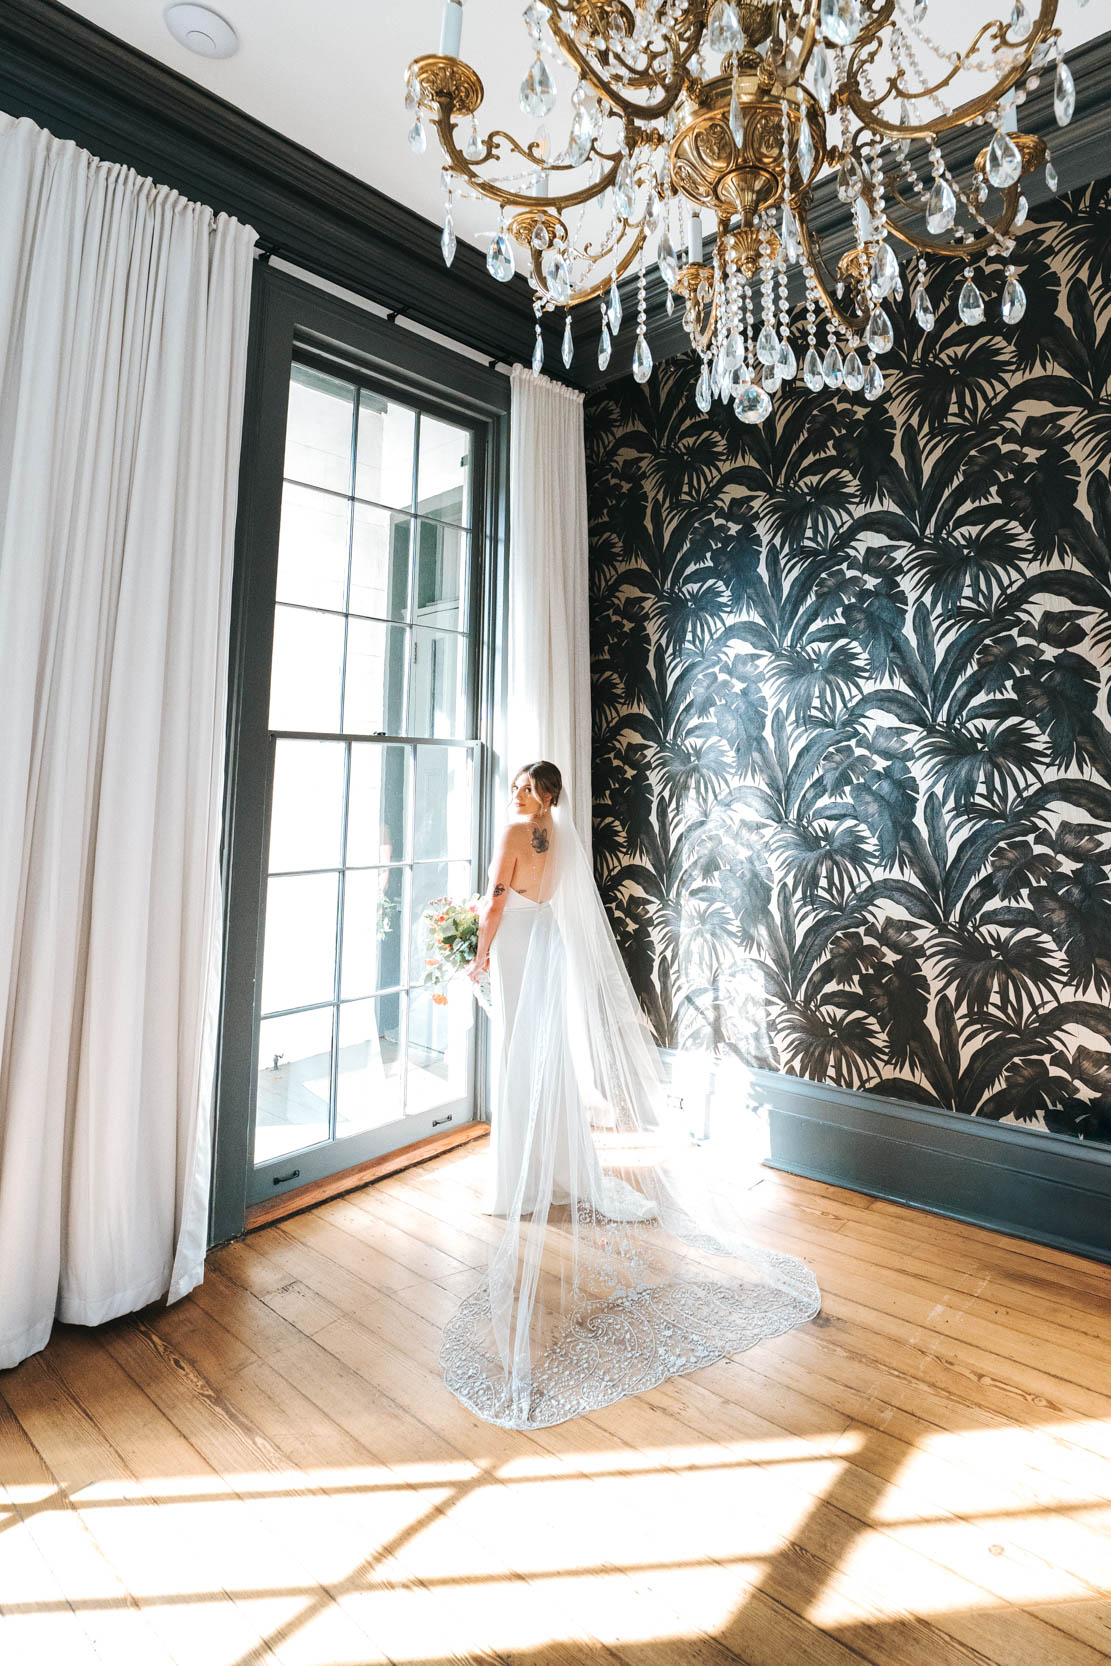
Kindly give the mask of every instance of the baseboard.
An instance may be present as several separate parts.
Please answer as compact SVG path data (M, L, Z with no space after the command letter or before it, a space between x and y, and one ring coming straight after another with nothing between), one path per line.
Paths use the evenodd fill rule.
M753 1070L750 1074L750 1092L768 1111L769 1166L799 1175L894 1201L1111 1264L1111 1149L1059 1135L985 1121L767 1071ZM713 1115L728 1114L726 1096L736 1093L735 1076L716 1090L711 1076L708 1093Z

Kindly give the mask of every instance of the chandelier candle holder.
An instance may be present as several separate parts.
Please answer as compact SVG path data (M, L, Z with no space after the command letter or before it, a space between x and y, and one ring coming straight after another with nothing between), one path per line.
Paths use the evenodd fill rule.
M1003 15L983 24L963 50L931 37L930 0L532 0L523 14L529 47L519 100L524 114L542 123L556 109L558 83L571 86L568 136L557 151L544 125L529 140L477 125L485 90L477 73L461 59L462 0L445 0L440 52L416 58L406 74L411 146L420 153L432 128L444 155L444 257L449 266L455 253L454 201L468 195L493 203L500 219L486 253L491 277L506 283L523 266L534 294L537 374L543 365L542 316L564 312L563 361L572 360L571 308L599 305L598 363L605 370L623 319L618 279L639 270L632 374L643 383L653 370L645 329L645 272L653 259L702 362L695 398L704 412L719 398L748 423L764 421L778 387L799 375L812 392L843 387L874 400L884 389L880 361L895 339L886 304L911 285L918 326L928 332L936 321L926 284L928 255L960 257L959 318L970 326L986 321L988 281L977 270L985 256L1005 267L991 310L1007 326L1020 321L1026 302L1011 256L1027 210L1023 179L1043 167L1050 191L1058 184L1046 143L1020 130L1019 111L1044 74L1054 76L1054 112L1062 127L1072 119L1076 92L1055 24L1058 0L1005 0ZM854 244L831 270L809 218L814 182L828 168L852 219ZM983 144L964 183L951 172L940 145L955 130L983 128ZM806 300L803 340L792 341L787 302L788 272L801 268ZM708 259L702 239L717 226Z

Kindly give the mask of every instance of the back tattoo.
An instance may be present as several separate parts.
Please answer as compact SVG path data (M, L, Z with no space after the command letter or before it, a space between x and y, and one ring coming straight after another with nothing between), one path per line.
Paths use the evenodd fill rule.
M534 826L531 831L530 838L532 849L539 854L545 853L549 846L549 835L546 829Z

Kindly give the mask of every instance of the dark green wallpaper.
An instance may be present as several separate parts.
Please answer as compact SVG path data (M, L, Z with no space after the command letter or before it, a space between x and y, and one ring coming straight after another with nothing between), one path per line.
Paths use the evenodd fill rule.
M763 428L745 427L720 403L704 418L693 401L696 359L671 360L643 388L625 380L590 397L586 410L591 519L595 846L598 879L636 988L661 1042L736 1051L748 1062L955 1111L1111 1141L1111 298L1111 183L1105 182L1036 212L1016 254L1029 308L1018 327L997 325L1001 267L984 279L990 321L974 330L956 319L956 269L937 268L929 286L939 324L923 337L904 301L881 400L783 389Z

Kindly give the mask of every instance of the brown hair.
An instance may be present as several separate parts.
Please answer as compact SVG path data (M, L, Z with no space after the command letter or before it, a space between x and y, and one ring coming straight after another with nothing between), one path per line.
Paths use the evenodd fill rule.
M521 767L513 777L513 786L523 777L527 778L537 795L543 794L550 795L553 808L559 803L563 785L561 773L558 767L549 761L540 760Z

